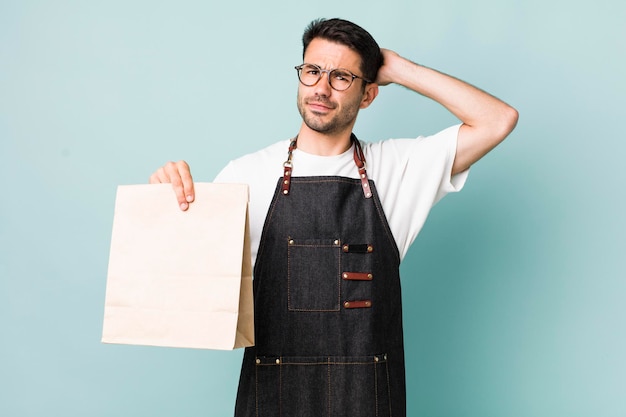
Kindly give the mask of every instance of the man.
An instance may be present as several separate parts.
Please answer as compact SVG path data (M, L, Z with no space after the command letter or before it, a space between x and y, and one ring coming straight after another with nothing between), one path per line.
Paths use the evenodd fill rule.
M297 136L231 162L217 177L215 182L241 182L250 184L250 219L254 272L256 346L245 350L235 416L404 416L406 412L399 263L423 225L431 207L448 192L462 188L469 168L511 133L518 119L517 112L505 103L465 82L412 62L391 51L379 48L369 33L353 23L341 19L317 20L308 25L303 37L303 64L296 67L300 81L297 103L303 121ZM433 136L368 143L360 141L351 133L359 110L366 108L375 100L380 87L392 83L400 84L445 106L462 122ZM171 182L182 211L194 201L193 180L186 162L167 163L150 177L150 183Z

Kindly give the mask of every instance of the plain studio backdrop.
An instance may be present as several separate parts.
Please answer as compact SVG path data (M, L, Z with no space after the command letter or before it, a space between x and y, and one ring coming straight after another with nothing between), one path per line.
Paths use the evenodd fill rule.
M626 65L626 7L622 0L570 1L357 0L304 2L271 0L266 2L4 0L0 1L0 177L4 181L0 211L0 415L9 417L232 416L242 351L214 351L100 344L105 284L116 186L147 182L150 173L169 160L187 159L197 180L208 181L231 159L297 133L300 121L296 108L297 77L293 67L301 63L301 33L312 18L342 16L369 30L381 46L479 86L515 106L521 112L518 127L504 143L472 168L465 190L438 203L402 266L409 416L437 417L626 417L625 251L624 188ZM397 86L384 87L374 104L360 114L354 133L366 141L434 133L457 121L439 105Z

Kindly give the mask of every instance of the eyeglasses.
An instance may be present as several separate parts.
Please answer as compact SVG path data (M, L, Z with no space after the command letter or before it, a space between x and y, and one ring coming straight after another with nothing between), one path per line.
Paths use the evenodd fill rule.
M321 78L323 73L327 73L328 82L333 89L339 91L343 91L348 89L356 78L360 79L369 84L371 81L354 74L348 70L340 68L327 70L323 70L318 65L305 63L294 68L297 70L299 81L306 86L313 86L317 84Z

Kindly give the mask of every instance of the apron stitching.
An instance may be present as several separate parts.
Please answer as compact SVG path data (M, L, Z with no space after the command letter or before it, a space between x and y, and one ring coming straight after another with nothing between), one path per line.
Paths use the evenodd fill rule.
M340 306L341 304L342 290L341 292L342 288L341 269L342 271L341 264L341 260L342 258L341 253L338 257L338 271L339 273L337 277L338 283L338 290L339 288L338 294L337 305Z
M259 392L258 373L258 367L255 367L255 391L256 395L255 399L256 417L259 417Z
M347 361L331 361L329 360L321 362L291 362L281 363L281 365L290 366L309 366L332 365L338 365L367 366L372 365L368 362L363 362L355 361L351 362ZM261 364L257 366L261 367L264 366L266 367L277 366L277 365L271 363L265 364Z
M392 417L392 404L390 382L389 370L388 361L386 361L385 364L386 371L387 377L387 386L388 396L389 412L389 416Z
M374 374L375 380L374 378L375 386L375 407L376 417L380 416L379 415L378 393L378 374L377 376L378 371L377 367L377 363L375 361L374 366Z
M328 416L330 417L331 415L331 373L330 358L331 357L327 358L327 365L328 385Z
M288 244L287 253L287 302L288 310L291 310L291 276L290 278L291 270L291 262L290 251L290 247ZM288 241L291 240L291 237L288 237Z
M341 276L340 272L338 276L337 289L338 287L337 307L333 309L322 309L300 308L292 307L291 294L291 267L290 269L291 261L291 248L293 247L332 248L337 248L336 244L331 245L317 244L288 244L287 255L287 301L289 311L298 312L337 312L341 311L340 304L341 306ZM338 271L341 271L341 256L338 256ZM290 235L287 239L288 243L294 240Z

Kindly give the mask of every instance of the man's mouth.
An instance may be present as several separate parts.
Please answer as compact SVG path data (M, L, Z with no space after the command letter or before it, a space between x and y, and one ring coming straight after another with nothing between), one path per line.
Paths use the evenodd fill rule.
M306 104L312 108L314 110L325 111L330 110L335 108L334 104L326 100L321 99L317 98L312 98L314 99L308 99L306 100Z

